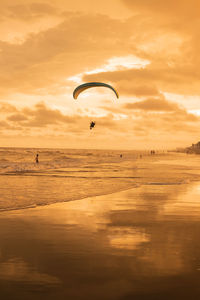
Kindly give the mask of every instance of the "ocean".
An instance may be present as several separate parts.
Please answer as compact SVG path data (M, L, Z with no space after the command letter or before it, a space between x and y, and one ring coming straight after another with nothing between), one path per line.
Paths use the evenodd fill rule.
M89 196L95 196L122 190L136 185L135 179L136 162L140 154L147 155L147 152L129 151L93 150L57 149L7 148L0 148L0 210L7 210L24 208L85 198ZM37 152L39 155L39 163L36 165L35 158Z
M197 169L199 162L199 156L190 155L189 166L187 166L186 155L178 153L156 152L156 155L150 155L150 151L128 151L106 150L88 150L66 149L6 148L0 148L0 210L11 210L32 207L60 202L64 202L81 199L92 196L102 195L124 190L146 184L171 184L184 183L198 178ZM38 152L39 156L39 163L35 163L35 157ZM191 170L196 170L194 175Z

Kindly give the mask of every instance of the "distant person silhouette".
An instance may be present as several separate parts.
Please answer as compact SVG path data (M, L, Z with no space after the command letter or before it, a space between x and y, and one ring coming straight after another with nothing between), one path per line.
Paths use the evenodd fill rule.
M122 156L124 155L120 154L120 158L124 157Z
M36 154L35 161L37 163L39 163L39 154Z

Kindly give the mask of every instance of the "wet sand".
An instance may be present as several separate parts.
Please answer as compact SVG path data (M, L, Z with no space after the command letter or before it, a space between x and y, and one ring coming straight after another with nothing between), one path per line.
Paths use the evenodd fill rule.
M69 202L22 210L6 212L1 212L0 217L0 294L2 299L81 299L117 299L121 300L138 299L198 299L200 295L200 239L200 182L196 181L181 184L170 182L165 185L159 184L146 184L121 192Z

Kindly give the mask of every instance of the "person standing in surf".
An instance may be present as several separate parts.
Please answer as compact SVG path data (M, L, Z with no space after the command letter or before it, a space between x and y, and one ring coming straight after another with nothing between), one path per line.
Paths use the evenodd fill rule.
M35 161L38 165L39 162L39 154L36 154Z

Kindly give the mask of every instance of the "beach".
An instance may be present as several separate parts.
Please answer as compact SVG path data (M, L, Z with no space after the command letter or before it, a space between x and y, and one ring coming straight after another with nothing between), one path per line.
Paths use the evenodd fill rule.
M82 152L75 157L68 153L69 159L63 169L59 166L63 163L58 157L56 167L52 168L48 159L36 170L34 165L20 162L19 155L12 164L7 157L7 166L1 173L0 252L0 292L2 299L114 299L124 300L135 299L179 299L198 298L200 294L199 282L200 274L200 244L199 240L200 228L200 156L172 153L159 153L153 156L143 152L142 158L136 153L123 153L123 159L120 160L118 151L111 154L105 151L100 153L92 152L89 156ZM13 169L8 169L11 164Z

